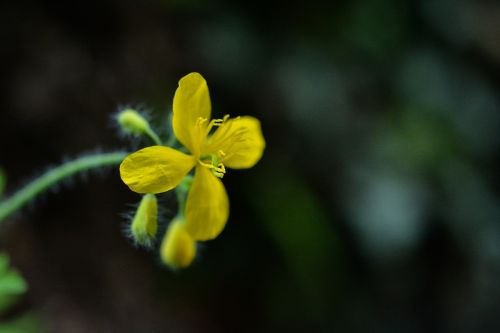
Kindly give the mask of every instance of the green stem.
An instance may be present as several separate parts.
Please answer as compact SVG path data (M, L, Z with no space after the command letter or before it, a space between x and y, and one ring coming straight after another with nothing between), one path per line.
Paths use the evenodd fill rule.
M165 145L168 147L174 147L175 143L176 143L176 139L175 135L173 131L172 120L173 122L173 115L170 111L168 114L167 120L169 137L168 138Z
M176 142L176 138L174 134L172 133L169 137L166 143L167 148L168 147L172 147L174 146Z
M186 199L186 192L179 189L180 188L175 188L176 197L178 202L178 215L182 217L184 216L185 203Z
M4 201L0 202L0 222L4 221L6 218L21 208L39 194L46 190L60 181L77 173L87 170L121 163L127 154L126 152L116 152L112 153L107 153L85 156L63 164L47 172L21 189Z
M157 145L162 145L161 139L159 137L152 129L148 127L146 131L145 132L152 141Z
M190 175L186 175L181 182L175 189L175 191L178 203L178 215L182 217L184 216L185 204L189 190L193 181L193 177Z

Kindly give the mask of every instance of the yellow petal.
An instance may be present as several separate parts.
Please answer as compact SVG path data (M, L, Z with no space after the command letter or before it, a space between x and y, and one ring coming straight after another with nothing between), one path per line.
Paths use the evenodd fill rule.
M204 147L203 154L210 153L216 153L221 149L226 157L222 159L223 163L228 167L236 169L250 168L256 164L261 158L266 144L262 132L259 119L249 116L243 116L236 118L230 119L220 127L217 130L211 138L209 138L207 148Z
M195 175L191 188L188 194L185 210L186 228L191 235L196 240L209 240L218 236L223 229L227 221L229 214L229 202L225 188L221 181L212 174L210 170L202 166L198 165L196 168Z
M174 219L170 224L162 242L160 250L160 254L162 261L173 269L184 268L190 265L194 258L196 253L196 244L194 240L186 230L185 225L181 220Z
M133 191L140 193L159 193L167 191L177 186L182 179L192 168L195 162L194 157L168 147L160 146L152 146L140 150L126 157L120 166L120 175L125 184Z
M199 156L199 147L205 135L205 131L210 120L211 112L211 105L207 83L203 77L198 73L190 73L182 78L179 82L179 85L175 93L173 101L173 130L178 140L196 156ZM206 120L200 124L200 118Z

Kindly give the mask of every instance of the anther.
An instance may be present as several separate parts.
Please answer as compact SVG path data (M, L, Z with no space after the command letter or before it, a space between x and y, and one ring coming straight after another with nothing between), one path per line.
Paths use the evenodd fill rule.
M213 175L219 178L223 178L224 174L225 175L226 171L225 167L223 163L219 162L218 157L213 154L210 155L211 159L211 164L209 163L203 162L201 159L197 161L203 166L207 168L211 171Z
M196 121L196 125L195 123L196 126L200 126L207 121L207 118L199 117L198 117Z
M207 127L206 131L206 135L208 135L213 128L214 126L219 127L223 125L227 120L229 117L229 115L225 115L222 119L212 119Z

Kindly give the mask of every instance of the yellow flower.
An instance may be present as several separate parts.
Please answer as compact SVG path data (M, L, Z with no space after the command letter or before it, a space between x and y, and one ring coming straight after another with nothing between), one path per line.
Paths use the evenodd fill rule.
M128 156L122 163L120 167L121 178L130 189L138 193L161 193L175 188L190 171L195 168L194 179L187 197L185 209L185 227L194 240L207 240L215 238L223 230L229 215L229 201L224 186L220 180L226 171L226 167L238 169L249 168L255 165L261 158L265 145L261 130L260 122L255 117L245 116L229 119L229 115L221 119L211 119L211 105L207 83L199 73L190 73L181 79L173 100L173 114L172 123L175 136L189 151L190 155L169 147L153 146L142 149ZM217 127L216 131L212 134L213 127Z

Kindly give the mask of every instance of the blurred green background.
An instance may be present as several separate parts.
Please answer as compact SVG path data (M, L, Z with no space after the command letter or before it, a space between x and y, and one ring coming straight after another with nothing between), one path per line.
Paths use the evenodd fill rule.
M500 2L481 0L431 0L423 1L371 0L316 2L253 1L249 2L195 0L67 2L21 0L1 2L0 103L0 163L7 175L7 195L49 166L96 148L103 150L134 149L118 138L110 116L121 105L135 105L150 110L157 129L164 129L178 79L193 70L202 73L208 81L215 115L252 115L261 119L267 146L264 157L254 169L228 172L224 179L231 201L231 219L218 240L202 244L194 266L176 274L161 266L156 253L134 248L123 232L127 221L120 216L141 199L122 184L116 169L79 178L52 191L1 226L0 245L30 287L26 295L0 321L6 321L29 312L50 332L500 332L500 172ZM175 211L175 197L168 193L161 196L164 223Z

